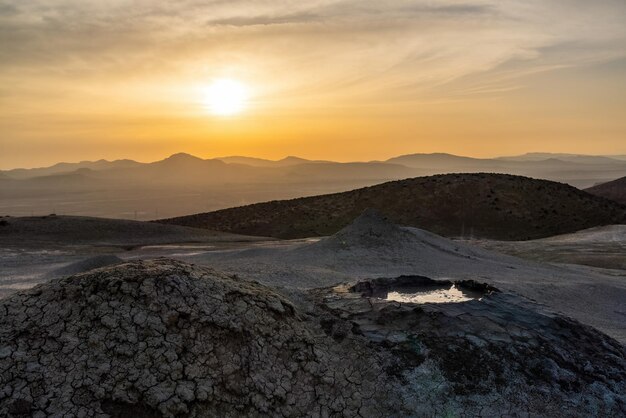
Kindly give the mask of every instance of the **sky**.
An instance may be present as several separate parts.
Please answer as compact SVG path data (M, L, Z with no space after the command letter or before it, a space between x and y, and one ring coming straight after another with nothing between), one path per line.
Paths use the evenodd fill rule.
M204 157L246 155L277 159L288 155L342 161L382 159L406 153L443 152L482 157L519 154L534 151L597 154L626 154L626 8L625 0L429 0L309 0L218 0L210 1L188 0L0 0L0 169L48 165L60 161L129 158L149 162L180 151ZM233 80L247 87L248 100L242 112L232 115L214 114L206 105L207 86L219 79Z

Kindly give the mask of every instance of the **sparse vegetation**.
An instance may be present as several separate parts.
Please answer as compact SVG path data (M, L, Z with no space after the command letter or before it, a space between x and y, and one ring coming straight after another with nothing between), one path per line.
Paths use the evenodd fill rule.
M398 224L422 228L446 236L480 237L507 240L525 240L572 232L600 225L626 223L626 206L590 194L565 184L510 175L478 173L440 175L389 182L347 192L280 201L273 201L217 211L163 220L158 222L204 228L250 235L292 238L331 235L347 225L365 209L374 208Z

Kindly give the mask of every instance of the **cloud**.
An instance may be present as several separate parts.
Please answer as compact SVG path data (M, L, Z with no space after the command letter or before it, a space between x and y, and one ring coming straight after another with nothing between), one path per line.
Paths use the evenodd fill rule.
M28 74L39 77L104 78L179 73L185 76L205 66L217 68L230 61L244 67L258 67L261 73L282 72L291 85L306 89L330 88L369 92L401 90L417 97L426 89L445 93L443 86L468 79L475 81L484 74L511 81L537 69L584 64L591 61L612 59L624 54L626 6L622 0L600 0L593 3L581 0L527 0L425 1L392 0L385 2L371 0L253 1L213 1L183 0L176 2L144 0L115 0L107 2L92 0L30 0L17 3L0 0L0 78Z
M479 15L491 13L494 9L490 5L482 4L463 4L437 5L422 3L386 7L381 9L380 3L362 1L358 2L347 2L330 4L314 7L310 10L293 13L282 13L280 9L275 13L252 16L237 15L208 21L213 25L246 26L296 24L306 24L324 22L328 23L338 20L348 20L355 23L360 21L365 22L372 19L378 20L403 18L404 19L429 16L431 18L436 15L445 16L456 16Z
M263 26L272 25L295 24L299 24L315 22L319 22L322 18L322 16L311 13L293 13L295 14L279 15L245 16L236 16L227 18L223 18L209 21L209 24L214 25L239 26L237 27L262 25Z

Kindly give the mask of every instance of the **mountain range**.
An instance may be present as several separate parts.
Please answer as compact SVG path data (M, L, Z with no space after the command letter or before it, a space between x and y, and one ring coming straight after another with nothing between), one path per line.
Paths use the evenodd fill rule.
M353 162L341 162L310 160L292 156L277 161L243 156L204 159L180 152L160 161L145 163L126 159L111 161L103 160L72 163L59 163L49 167L0 171L0 215L42 215L52 213L149 220L215 210L270 200L293 198L345 191L389 181L428 175L461 172L485 172L513 174L564 182L579 188L594 186L626 175L626 156L596 156L536 153L519 156L482 159L440 153L403 155L383 161Z

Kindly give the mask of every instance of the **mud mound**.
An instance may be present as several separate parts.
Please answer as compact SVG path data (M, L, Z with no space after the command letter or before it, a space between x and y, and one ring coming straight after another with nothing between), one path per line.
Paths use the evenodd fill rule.
M622 417L626 412L626 352L621 344L592 328L560 315L519 297L475 281L457 281L455 285L467 291L479 293L481 297L459 302L416 302L409 298L399 299L386 297L394 293L408 294L433 290L434 286L443 284L450 285L450 281L434 281L424 276L403 276L395 278L377 278L334 288L335 294L317 290L326 307L349 319L353 331L362 334L374 344L393 352L396 362L387 367L387 372L405 382L405 401L411 406L412 416L467 416L598 417ZM340 323L328 325L331 334L341 329Z
M367 209L350 224L332 236L324 238L315 243L298 248L285 255L285 259L295 263L305 260L316 260L317 263L357 267L364 265L379 264L387 267L390 262L404 260L418 260L423 263L432 263L437 264L448 263L453 260L467 262L467 258L473 258L484 255L485 251L451 241L431 233L415 228L401 227L392 223L389 219L373 209Z
M321 331L318 338L290 302L264 286L228 277L211 270L169 260L122 264L47 283L0 301L0 372L0 415L49 416L94 416L100 414L141 417L186 415L195 416L302 416L312 414L341 414L352 416L368 411L368 403L381 408L385 407L377 389L381 370L369 361L345 362L346 353ZM381 414L373 408L368 414Z
M415 240L412 234L392 223L384 216L374 209L367 209L350 224L332 236L325 239L314 245L314 247L331 249L352 247L369 248L375 248L387 246L398 247Z

